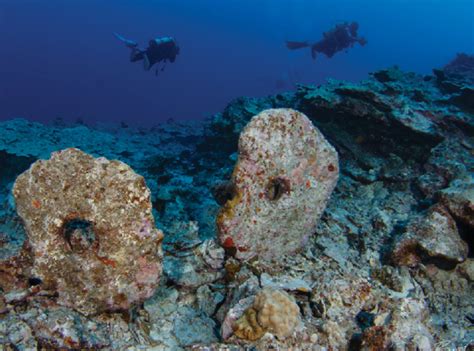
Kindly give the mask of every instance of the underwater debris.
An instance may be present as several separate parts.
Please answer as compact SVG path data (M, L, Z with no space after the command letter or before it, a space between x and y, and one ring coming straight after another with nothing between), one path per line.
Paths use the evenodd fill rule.
M217 221L220 241L224 248L231 252L240 260L247 260L256 256L264 260L276 260L283 255L295 252L305 245L308 236L312 234L338 179L339 169L337 153L324 137L302 113L289 109L269 109L254 117L245 128L239 139L239 158L232 177L234 188L233 198L227 201L219 213Z
M287 41L286 44L287 48L291 50L295 50L308 47L311 47L311 54L313 59L316 59L317 53L324 53L329 59L338 52L345 50L352 47L357 43L364 47L367 43L367 40L362 37L358 37L357 33L359 26L357 22L345 22L336 25L333 29L323 33L323 39L317 42L312 44L306 41L305 42L293 41Z
M119 161L110 161L104 158L95 158L77 149L72 148L53 153L49 160L39 160L17 178L13 190L18 213L23 220L34 258L32 274L41 280L43 288L58 291L58 303L88 315L103 311L127 309L132 305L151 296L161 275L161 250L162 232L155 227L151 209L150 193L143 178L135 173L128 165Z

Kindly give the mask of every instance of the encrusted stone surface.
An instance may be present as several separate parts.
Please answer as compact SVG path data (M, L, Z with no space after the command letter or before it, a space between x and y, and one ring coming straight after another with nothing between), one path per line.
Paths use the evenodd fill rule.
M463 340L459 344L466 346L470 344L474 339L474 332L472 329L472 320L474 316L474 281L469 279L466 270L470 262L472 265L472 259L468 259L463 263L457 266L455 270L444 270L432 265L428 265L415 272L414 278L426 295L426 299L429 303L430 313L429 319L436 332L432 333L445 349L452 348L453 340ZM424 310L425 314L429 311Z
M231 250L238 259L246 260L256 256L264 260L274 260L285 254L297 251L307 242L308 236L314 233L318 221L337 182L339 169L337 152L304 114L290 109L271 109L260 113L251 120L242 133L239 140L239 158L232 177L234 188L233 198L224 205L217 219L220 240L224 248Z
M403 350L412 350L429 351L434 349L434 340L428 328L429 324L428 319L428 310L425 303L415 299L405 298L397 302L398 308L391 313L380 313L380 316L374 320L374 325L364 330L362 337L361 350L382 350L386 349Z
M22 247L18 248L12 252L9 252L8 255L0 255L0 288L5 292L17 289L23 289L27 287L31 268L32 260L31 253L26 242ZM1 248L0 252L8 250L2 250Z
M161 275L161 250L162 232L156 229L151 211L150 193L143 178L122 162L93 157L77 149L68 149L52 154L51 159L37 161L25 172L17 178L13 189L18 213L23 220L34 257L33 275L41 279L44 288L56 289L59 303L76 309L86 314L91 314L105 310L127 309L133 304L151 296Z
M64 307L57 307L44 310L33 310L28 314L21 315L21 318L26 321L35 332L36 338L41 341L42 346L48 349L102 349L110 345L109 335L105 324L96 322L88 319L79 313L72 311Z
M165 273L171 281L177 285L190 288L196 288L209 283L216 281L224 276L224 271L222 268L223 259L224 257L222 248L213 243L215 250L210 252L206 251L209 243L207 241L191 251L185 251L182 255L177 257L173 256L167 256L164 261L163 268ZM209 265L207 259L216 264L216 269ZM221 257L214 258L214 257L208 255L220 255ZM220 259L220 267L218 264Z
M468 250L468 244L462 240L458 232L455 221L444 207L437 205L429 209L426 214L414 219L408 226L404 234L399 238L394 246L392 253L392 260L399 265L404 265L413 266L421 262L425 259L434 259L443 260L454 263L461 263L467 258Z
M37 341L34 336L34 333L28 325L24 322L16 315L11 315L4 319L0 320L0 349L9 350L38 350L38 345Z
M465 178L457 179L451 183L449 187L440 192L440 196L442 203L444 203L452 214L454 216L460 221L467 225L474 231L474 177L471 173L471 176Z

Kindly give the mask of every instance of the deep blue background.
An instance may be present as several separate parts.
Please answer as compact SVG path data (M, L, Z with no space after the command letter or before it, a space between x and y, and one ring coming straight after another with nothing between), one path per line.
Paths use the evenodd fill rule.
M404 69L427 73L434 67L444 65L458 52L474 52L474 0L187 0L0 0L0 120L22 116L34 120L49 121L57 117L72 121L79 117L87 121L125 121L139 125L148 125L168 119L197 119L221 110L230 99L240 96L262 96L290 88L292 82L321 83L328 78L355 80L366 78L368 72L397 63ZM360 25L360 34L368 38L368 45L362 48L358 46L347 53L340 53L331 59L320 56L316 62L311 60L309 51L291 52L284 47L284 40L319 40L323 31L344 20L357 20ZM152 36L173 35L183 49L177 61L157 77L151 72L145 72L140 63L132 64L128 62L129 51L112 36L114 31L145 44Z

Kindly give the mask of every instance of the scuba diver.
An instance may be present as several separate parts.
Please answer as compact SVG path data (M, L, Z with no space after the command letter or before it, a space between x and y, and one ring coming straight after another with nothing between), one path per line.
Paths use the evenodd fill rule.
M163 62L164 64L160 71L164 70L166 62L168 61L172 63L176 60L176 56L180 53L180 49L175 39L171 37L166 37L156 38L149 41L149 46L145 49L139 48L137 43L122 36L114 32L115 37L124 43L127 47L131 49L130 61L133 62L143 60L144 65L144 69L148 71L156 64ZM159 70L157 67L155 73L157 76Z
M291 41L286 41L287 49L294 50L302 48L311 47L311 54L313 59L316 59L317 53L323 53L330 59L335 53L353 47L357 42L363 47L368 41L362 37L358 37L357 33L359 26L357 22L347 23L349 22L343 22L345 23L338 24L331 30L323 33L323 39L315 43L311 44L306 41L305 42Z

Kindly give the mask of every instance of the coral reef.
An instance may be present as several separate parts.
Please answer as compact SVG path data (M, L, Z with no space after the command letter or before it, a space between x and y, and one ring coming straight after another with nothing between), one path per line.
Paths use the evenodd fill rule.
M122 162L93 157L77 149L67 149L52 154L49 160L36 162L25 172L18 177L13 188L18 213L24 222L34 259L32 275L40 279L43 288L58 292L58 302L86 314L92 314L106 310L124 309L151 296L158 283L161 272L161 242L164 235L155 228L151 209L150 194L144 179Z
M217 219L220 243L228 250L233 250L233 256L241 260L248 260L257 256L262 260L275 261L281 256L299 251L307 242L308 238L314 231L331 193L337 182L339 169L337 153L324 137L312 124L306 116L293 110L281 109L271 109L262 112L253 118L244 129L239 140L239 159L231 177L234 188L233 197L226 202Z
M228 105L224 111L203 122L193 123L166 123L147 130L112 126L47 126L22 120L0 121L0 344L7 349L89 348L111 350L285 350L434 349L473 348L474 270L472 228L472 175L474 171L474 120L471 95L474 72L469 56L463 56L430 75L408 73L394 67L373 73L367 80L357 83L331 80L320 86L301 86L295 91L264 98L239 98ZM31 258L11 191L15 178L39 159L47 159L52 151L75 147L94 155L125 162L146 179L154 215L159 227L167 234L163 240L163 273L158 287L152 296L128 312L107 312L86 316L66 306L58 305L58 296L31 273ZM253 116L271 108L290 108L303 112L337 151L339 156L339 180L314 231L299 253L279 255L277 265L261 260L238 260L218 245L215 220L222 205L234 196L235 188L230 181L237 161L239 136ZM254 341L238 338L231 327L254 305L255 297L263 289L278 289L292 297L299 309L300 325L288 337L280 338L268 332ZM404 247L405 239L415 240L417 249L410 251L410 267L395 262L392 254L396 248ZM88 244L76 230L90 236L91 232L79 225L71 228L74 247L82 251ZM257 315L247 312L250 325L259 324Z

